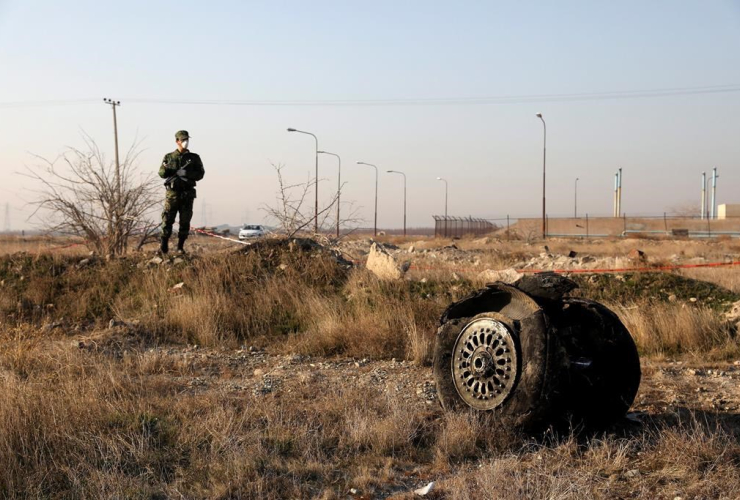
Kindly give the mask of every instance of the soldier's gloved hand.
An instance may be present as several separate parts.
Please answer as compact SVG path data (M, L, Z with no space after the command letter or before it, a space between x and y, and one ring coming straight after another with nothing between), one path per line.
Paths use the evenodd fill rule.
M186 175L186 171L184 168L180 168L176 173L179 177L185 177Z

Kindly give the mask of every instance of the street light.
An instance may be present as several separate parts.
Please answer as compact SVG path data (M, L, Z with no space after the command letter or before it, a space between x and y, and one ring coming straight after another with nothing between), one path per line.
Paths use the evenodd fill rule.
M310 135L314 138L315 142L315 148L316 152L315 157L315 206L314 225L315 233L318 233L318 140L316 136L312 133L305 131L298 130L294 128L288 128L287 131L290 132L295 132Z
M376 165L364 162L359 161L355 162L359 165L365 165L373 167L375 170L375 198L374 219L374 236L377 236L377 214L378 192L378 170Z
M403 235L406 236L406 176L403 172L392 170L388 170L387 173L392 173L399 174L403 176L404 188L404 206L403 227Z
M337 239L340 235L340 202L341 180L341 160L340 156L334 153L329 152L325 151L318 151L318 154L326 154L334 156L338 159L338 173L337 196L336 202L337 204L336 229L336 233Z
M445 230L445 238L447 235L447 219L448 209L447 211L448 205L448 183L446 179L440 177L436 177L438 181L443 181L445 184L445 222L444 226Z
M544 134L543 147L543 186L542 209L542 235L543 239L546 239L546 190L545 192L546 184L546 179L545 175L546 169L546 124L544 119L542 113L537 113L536 116L542 121L543 125Z
M577 218L577 187L579 178L576 178L575 180L574 199L574 218Z
M445 184L445 217L447 217L448 197L448 182L445 178L437 177L438 182L439 181L443 181Z

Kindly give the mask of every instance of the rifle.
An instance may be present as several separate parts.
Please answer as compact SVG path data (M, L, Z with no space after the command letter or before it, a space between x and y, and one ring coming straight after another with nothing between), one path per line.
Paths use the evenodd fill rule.
M164 184L164 186L170 188L170 189L174 189L174 182L179 176L176 174L165 179ZM187 160L185 164L181 167L179 168L186 169L187 167L191 162L191 160Z

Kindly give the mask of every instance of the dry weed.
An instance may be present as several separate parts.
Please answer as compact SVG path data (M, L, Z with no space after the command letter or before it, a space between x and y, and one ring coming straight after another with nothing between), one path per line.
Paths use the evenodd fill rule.
M645 300L627 305L613 304L609 305L618 315L632 335L641 353L647 355L673 355L683 353L708 353L713 350L725 356L737 354L739 346L731 327L716 311L702 306L694 306L690 304L671 304Z

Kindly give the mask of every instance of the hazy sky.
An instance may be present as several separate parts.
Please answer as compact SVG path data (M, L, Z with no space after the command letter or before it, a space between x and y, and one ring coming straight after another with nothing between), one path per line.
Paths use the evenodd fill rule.
M624 168L623 210L628 214L656 214L700 199L700 172L719 168L718 202L740 202L740 92L641 98L506 103L311 106L307 105L253 106L143 103L135 100L323 101L501 97L740 85L740 1L635 1L603 2L269 1L15 1L0 1L0 209L10 203L13 229L25 227L34 184L16 173L33 161L28 152L53 158L67 146L82 146L81 131L89 133L113 158L112 117L102 97L120 98L119 127L122 149L137 135L144 140L140 168L156 171L164 154L174 149L174 131L187 128L193 136L191 149L203 157L207 177L198 186L194 223L199 225L205 200L208 224L262 222L261 204L273 203L277 184L270 162L284 163L290 180L301 181L313 170L313 140L309 136L286 133L287 126L311 131L319 137L319 147L342 155L345 200L355 202L368 223L372 224L373 169L354 164L358 159L380 166L379 226L398 227L402 224L402 179L384 170L403 170L408 176L408 226L432 226L431 214L444 212L444 186L436 177L449 179L449 214L487 217L539 215L541 199L543 126L534 113L543 112L548 126L548 214L572 215L574 178L579 177L579 211L595 215L611 214L613 175L618 166ZM336 187L336 158L321 157L319 190L322 200ZM92 99L79 104L9 107L5 102Z

